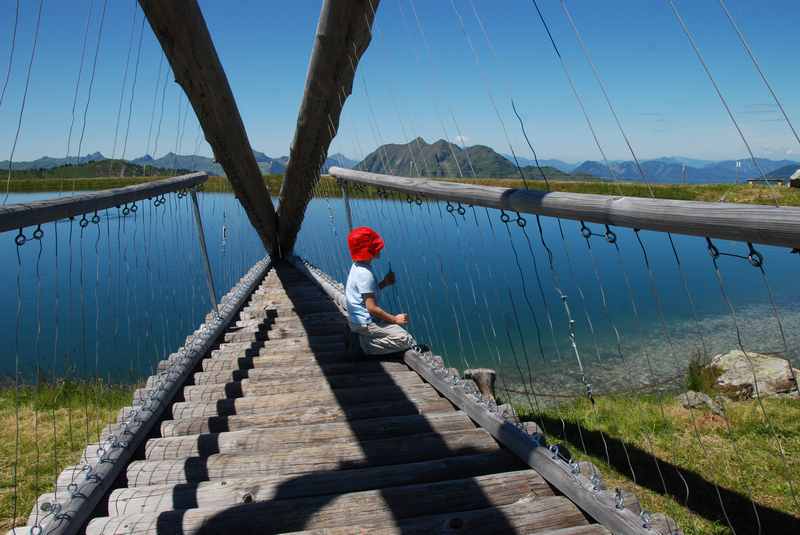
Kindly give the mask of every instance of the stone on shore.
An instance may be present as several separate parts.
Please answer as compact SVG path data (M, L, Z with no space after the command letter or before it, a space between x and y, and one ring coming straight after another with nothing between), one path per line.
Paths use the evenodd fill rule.
M724 412L723 408L720 404L705 393L690 390L676 397L684 408L691 409L709 409L715 414L721 416Z
M800 377L800 370L792 367L788 360L779 357L747 351L746 355L742 350L735 350L722 354L715 355L707 367L717 376L714 387L728 397L734 399L751 399L756 397L756 385L758 396L763 397L786 396L800 399L796 378Z

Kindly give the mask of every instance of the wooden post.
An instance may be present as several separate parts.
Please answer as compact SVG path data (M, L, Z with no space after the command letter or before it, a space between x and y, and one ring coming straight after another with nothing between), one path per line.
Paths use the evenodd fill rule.
M474 369L468 369L464 371L464 378L473 380L477 386L482 395L491 399L495 399L494 387L495 387L496 374L495 370L484 368L478 368Z
M177 82L184 90L202 127L206 139L212 148L215 158L223 168L239 200L267 250L274 256L277 249L277 217L252 149L224 70L220 62L197 0L162 1L158 0L138 0L170 63Z
M321 11L307 77L304 95L299 111L296 130L290 151L290 158L281 190L278 211L280 226L280 251L283 256L289 255L293 248L313 187L319 179L320 168L326 157L329 146L338 129L340 115L346 99L351 93L356 68L371 39L371 26L380 0L324 0Z

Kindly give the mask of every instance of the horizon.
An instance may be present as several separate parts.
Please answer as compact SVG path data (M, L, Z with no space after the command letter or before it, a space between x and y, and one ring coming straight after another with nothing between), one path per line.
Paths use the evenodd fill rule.
M494 97L517 156L532 158L509 104L512 95L540 160L560 160L568 164L602 161L530 2L519 2L498 8L486 0L457 4L457 15L450 4L402 0L381 3L371 46L364 57L342 116L340 132L329 150L357 161L388 141L402 143L419 136L428 139L446 138L460 146L485 145L504 155L510 152L488 96ZM65 158L75 85L89 6L93 6L69 156L98 152L107 157L134 159L146 153L212 156L183 93L166 74L166 62L136 3L108 3L100 47L96 48L101 7L87 0L78 4L45 3L19 140L13 161L30 161L45 156ZM601 7L568 4L640 159L649 160L671 157L715 161L750 159L666 4L618 1ZM276 159L289 153L321 2L291 3L276 10L265 4L200 2L254 149ZM795 161L800 150L717 4L678 5L758 158ZM756 4L731 0L728 4L791 118L800 116L798 103L787 99L800 78L784 50L798 47L800 39L792 26L800 7L786 0ZM631 160L559 4L544 4L544 13L611 162ZM0 161L9 159L21 110L38 4L22 4L12 74L0 110ZM14 1L0 0L0 9L9 14L0 24L0 35L11 36ZM10 39L0 40L0 77L4 77L10 50ZM90 104L85 108L94 55L99 51ZM465 40L456 15L463 17L469 41ZM80 141L84 108L87 112L84 139ZM477 67L468 43L475 45L479 60ZM415 9L424 35L416 28ZM490 38L486 44L481 24ZM137 45L141 31L141 55Z

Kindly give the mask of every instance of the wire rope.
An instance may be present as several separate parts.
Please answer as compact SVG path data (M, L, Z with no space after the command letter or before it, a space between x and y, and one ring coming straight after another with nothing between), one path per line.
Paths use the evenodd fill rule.
M26 80L19 110L16 128L8 163L8 170L5 195L2 204L5 205L9 197L12 174L13 162L22 127L24 113L26 106L35 56L38 45L38 40L40 31L44 0L40 0L38 7L32 46L31 53L27 68Z
M20 0L16 0L15 14L11 34L11 40L8 64L2 87L0 91L0 108L2 105L10 79L11 75L16 45L16 40L19 20L20 8Z

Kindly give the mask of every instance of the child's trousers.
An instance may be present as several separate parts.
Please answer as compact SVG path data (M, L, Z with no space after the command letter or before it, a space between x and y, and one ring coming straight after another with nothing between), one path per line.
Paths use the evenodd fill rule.
M352 330L359 335L359 341L363 352L368 355L381 355L405 351L417 344L414 339L402 326L380 322L378 323L371 323L364 326L352 327Z

